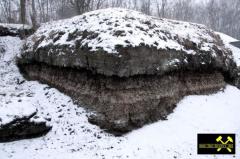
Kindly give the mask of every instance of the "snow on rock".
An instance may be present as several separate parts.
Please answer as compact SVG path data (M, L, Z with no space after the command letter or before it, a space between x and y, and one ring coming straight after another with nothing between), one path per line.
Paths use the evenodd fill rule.
M11 104L2 105L1 103L0 110L0 126L5 125L13 121L14 120L24 118L30 116L35 113L37 112L36 108L30 103L21 102L21 103L17 101L12 101ZM1 102L3 102L2 100Z
M158 49L166 49L183 50L191 54L195 54L195 50L189 50L180 43L184 43L185 40L189 40L199 47L200 50L212 50L212 46L215 45L216 41L214 34L203 25L196 24L165 19L159 19L155 17L148 16L136 11L123 9L111 8L109 9L99 10L86 13L80 16L77 16L71 19L59 21L42 25L33 36L28 41L27 45L30 45L29 49L37 49L37 48L46 47L46 45L65 45L74 46L76 41L81 39L81 47L89 47L91 51L96 51L102 49L108 53L118 53L116 46L130 47L128 46L136 47L141 45L152 46ZM35 48L33 48L32 39L33 37L36 41L41 38L39 45ZM82 32L82 36L81 34L74 38L76 32ZM84 32L94 33L85 37Z
M220 36L227 48L229 48L232 52L234 59L234 60L236 63L239 68L240 66L240 48L238 48L230 44L231 42L235 42L239 40L235 39L234 38L222 33L218 33L220 32L216 33L220 35Z
M31 35L29 34L33 33L33 31L32 27L28 25L18 24L12 24L0 23L0 36L17 36L23 38L25 36Z
M230 52L226 50L219 36L205 26L199 24L163 19L145 15L139 12L125 9L110 8L101 10L94 11L69 19L52 22L44 24L30 37L27 40L20 62L25 63L38 62L61 67L83 68L93 72L109 76L114 76L127 77L137 75L162 75L168 72L176 71L184 69L191 70L202 70L210 67L213 69L228 71L232 69L232 56ZM171 61L178 60L178 65Z

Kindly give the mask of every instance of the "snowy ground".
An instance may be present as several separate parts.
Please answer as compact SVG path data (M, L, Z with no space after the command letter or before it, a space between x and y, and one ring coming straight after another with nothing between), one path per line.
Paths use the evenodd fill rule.
M228 48L232 50L233 56L236 63L239 68L240 66L240 49L230 44L231 42L235 42L239 40L235 39L234 38L222 33L218 33L220 32L216 33L220 36L224 43Z
M178 105L173 114L170 115L166 121L160 121L142 128L134 131L122 137L115 137L104 132L97 127L88 123L86 116L88 114L80 107L74 105L71 99L55 89L50 88L46 85L31 81L25 81L18 71L13 59L18 52L22 42L16 38L7 37L7 38L0 37L0 45L8 43L7 52L4 56L0 52L0 108L17 106L23 108L19 110L37 109L39 114L43 117L52 117L50 123L53 127L52 131L43 137L29 140L25 140L8 143L0 143L0 159L7 159L11 158L18 159L71 159L75 158L82 159L104 159L119 158L123 159L127 158L134 159L196 159L221 159L240 158L240 143L239 139L240 131L240 106L239 102L240 96L240 90L232 86L228 85L225 90L213 95L207 96L189 96L184 98ZM197 133L237 133L237 147L235 156L225 156L197 155ZM4 113L0 114L4 117Z

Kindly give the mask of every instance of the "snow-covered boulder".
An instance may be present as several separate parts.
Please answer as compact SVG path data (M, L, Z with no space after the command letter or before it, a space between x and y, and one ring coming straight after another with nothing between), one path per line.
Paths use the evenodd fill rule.
M28 25L18 24L10 24L0 23L0 36L17 36L23 38L27 36L28 36L33 33L33 31L32 27Z
M51 65L63 67L82 68L101 74L109 76L115 75L121 77L127 77L135 75L151 74L152 75L161 75L172 71L185 69L192 70L208 69L217 70L222 70L226 72L232 69L232 58L231 54L224 46L219 36L209 29L202 25L165 19L159 19L155 17L147 16L139 12L123 9L105 9L87 13L70 19L44 24L37 30L35 34L28 38L27 42L24 49L23 59L27 62L35 61L45 63Z
M226 86L224 79L230 79L236 75L236 64L233 59L231 51L225 47L220 37L212 31L202 25L165 19L160 19L145 15L139 12L123 9L105 9L87 13L70 19L53 22L42 25L33 35L28 38L21 56L18 60L18 64L21 71L27 79L37 80L55 87L69 95L81 105L89 108L92 113L89 117L89 120L103 128L113 132L125 132L144 125L144 124L156 121L160 119L165 119L168 114L172 112L176 105L184 96L192 94L206 94L213 93Z
M22 105L18 104L14 105L13 104L4 106L0 106L0 142L7 142L16 140L23 139L31 138L41 136L45 134L51 130L51 126L47 125L47 121L37 115L37 110L35 109L30 105Z

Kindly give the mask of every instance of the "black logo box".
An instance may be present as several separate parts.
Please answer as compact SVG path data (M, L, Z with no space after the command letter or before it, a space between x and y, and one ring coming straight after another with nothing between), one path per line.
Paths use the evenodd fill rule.
M197 143L198 147L197 145L198 154L218 154L222 155L224 154L228 154L232 155L236 153L236 141L235 134L198 134ZM226 148L222 148L221 151L217 151L217 148L199 148L200 144L221 144L221 142L217 142L216 139L220 136L221 136L223 142L226 142L229 135L233 140L233 143L229 142L228 144L233 144L233 148L232 148L230 153Z

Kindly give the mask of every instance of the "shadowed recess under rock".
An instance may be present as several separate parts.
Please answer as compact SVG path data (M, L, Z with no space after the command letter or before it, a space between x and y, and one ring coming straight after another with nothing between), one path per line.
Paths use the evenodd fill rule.
M73 98L79 105L84 106L92 112L95 112L89 117L89 121L100 126L100 127L118 135L140 127L147 123L151 123L160 119L166 119L167 115L172 112L178 102L186 95L207 94L216 92L225 87L224 77L219 72L206 72L198 73L192 72L172 73L162 76L149 76L145 75L129 77L130 78L110 77L97 74L93 74L89 71L69 68L65 68L50 66L42 63L37 63L33 64L21 65L20 69L24 74L27 79L38 80L57 88Z

